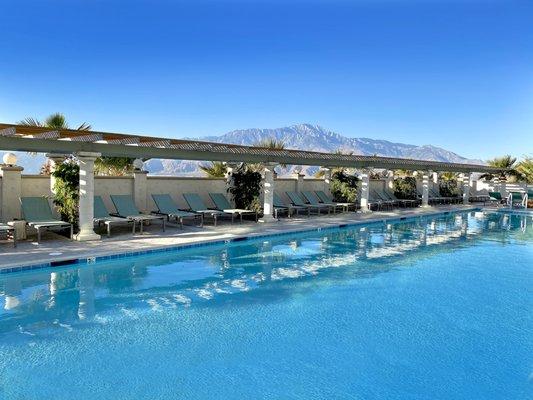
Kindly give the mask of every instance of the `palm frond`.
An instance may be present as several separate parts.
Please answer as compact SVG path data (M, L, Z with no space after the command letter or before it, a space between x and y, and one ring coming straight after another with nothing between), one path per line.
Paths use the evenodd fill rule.
M80 131L90 131L92 128L92 126L86 122L81 123L76 129Z
M254 144L255 147L260 147L277 150L282 150L286 147L284 142L273 137L270 138L265 138Z
M68 129L69 127L66 118L63 114L59 113L54 113L47 117L44 122L44 126L55 129Z
M19 125L31 126L40 127L42 126L42 123L37 119L32 117L28 117L18 122Z
M211 162L210 165L200 165L199 168L210 177L218 178L225 177L225 176L227 172L227 165L222 162Z

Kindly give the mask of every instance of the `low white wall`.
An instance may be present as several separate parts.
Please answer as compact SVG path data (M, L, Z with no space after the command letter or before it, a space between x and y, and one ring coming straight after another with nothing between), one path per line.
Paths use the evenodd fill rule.
M170 177L148 176L146 182L146 211L151 211L156 209L150 194L169 193L180 208L188 208L181 194L189 192L198 193L209 207L213 206L208 193L213 192L227 193L226 181L222 178ZM134 176L114 177L107 177L97 176L95 180L95 195L101 196L109 211L114 212L115 210L110 199L110 194L126 194L133 195L134 189ZM17 198L21 196L51 196L50 185L50 177L42 175L21 175L20 195L9 193ZM275 190L284 200L288 201L284 192L296 190L297 182L296 178L281 178L275 180ZM313 191L326 189L324 179L308 178L303 180L301 190L308 190ZM473 192L494 190L496 185L492 182L473 181ZM499 186L505 187L502 191L502 195L511 191L526 191L528 187L526 184L508 184ZM370 180L370 188L383 189L386 185L386 179ZM4 200L1 196L3 191L2 187L6 185L5 177L0 176L0 205L4 205ZM14 216L0 215L0 220L5 221ZM529 185L529 189L533 189L533 185ZM0 207L6 209L10 207Z
M116 212L110 198L110 195L133 195L133 186L134 180L132 176L114 177L99 176L95 177L94 192L95 195L101 196L109 212Z
M227 187L225 178L168 177L149 177L147 181L147 206L150 211L156 209L151 194L170 194L173 199L180 208L189 208L182 195L184 193L198 193L204 202L209 207L214 206L209 196L209 193L222 193L226 194Z
M48 197L51 196L51 187L50 180L49 176L41 175L22 175L21 197L35 197L44 196Z

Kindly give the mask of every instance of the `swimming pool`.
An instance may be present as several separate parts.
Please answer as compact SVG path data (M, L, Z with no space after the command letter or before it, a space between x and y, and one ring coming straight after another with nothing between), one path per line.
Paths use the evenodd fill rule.
M533 373L533 268L533 220L531 216L473 212L417 219L394 224L378 224L296 234L109 261L93 264L5 275L0 278L0 399L236 399L524 399L532 397Z

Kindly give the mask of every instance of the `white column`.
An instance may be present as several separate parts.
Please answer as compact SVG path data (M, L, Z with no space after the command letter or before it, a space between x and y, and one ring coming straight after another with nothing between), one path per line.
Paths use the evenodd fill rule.
M50 160L48 160L49 164L50 180L50 192L51 194L55 194L55 188L54 190L55 183L55 179L52 174L55 170L57 166L58 165L64 162L65 158L69 156L68 154L56 153L48 153L44 155Z
M79 203L79 232L76 236L76 240L81 241L97 240L101 237L94 232L94 162L100 155L99 153L81 152L76 155L79 161L80 170Z
M433 172L432 175L432 186L434 190L438 193L440 192L439 182L438 177L438 172Z
M463 204L467 205L468 203L469 205L470 190L471 174L469 173L464 173L466 174L462 174L462 183L463 187L462 190Z
M429 207L429 177L430 173L429 171L425 171L423 172L422 181L422 207Z
M362 212L371 212L368 206L369 204L369 200L370 178L370 173L368 169L363 169L361 175L360 206Z
M262 219L259 220L259 222L267 223L269 222L278 221L273 217L274 209L274 169L277 164L269 163L264 165L263 190L263 195L264 201L263 210L264 214Z
M392 171L387 171L386 177L385 180L386 189L390 191L394 191L394 172Z
M233 172L238 168L238 164L234 163L228 163L225 163L226 167L225 180L226 178L226 188L229 189L234 186L234 181ZM232 196L231 195L229 201L233 208L234 206L235 208L235 204Z
M0 221L6 222L21 218L21 211L20 200L22 187L21 174L24 168L17 166L9 166L5 165L0 168L0 174L2 177L2 181L0 193Z
M330 187L332 175L331 170L330 168L323 168L324 174L324 191L327 195L331 195Z
M133 175L134 177L134 191L133 195L135 203L140 212L147 212L147 176L148 172L140 170L135 170Z
M298 171L294 174L295 181L296 179L295 191L299 193L304 189L304 180L305 174L303 174Z

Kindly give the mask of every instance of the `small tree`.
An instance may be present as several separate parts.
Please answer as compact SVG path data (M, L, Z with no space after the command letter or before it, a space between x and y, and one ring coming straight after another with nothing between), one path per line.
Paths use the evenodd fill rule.
M56 166L52 175L55 179L54 188L55 194L53 202L57 207L62 219L73 224L77 224L78 218L79 192L79 165L71 158Z
M349 175L343 170L336 170L332 175L332 179L330 185L330 190L333 197L334 201L339 202L355 202L357 199L357 190L359 179L355 176Z
M515 181L520 178L520 173L516 169L517 165L516 164L517 158L510 155L503 155L505 156L495 158L487 161L487 164L492 167L501 169L500 172L495 174L491 173L486 173L480 176L481 179L490 180L497 178L504 180Z
M451 172L444 172L440 174L439 187L439 192L441 196L448 197L456 197L459 195L458 180L458 174Z
M249 209L258 211L261 207L259 199L261 190L261 185L262 177L260 173L245 166L241 166L240 168L233 171L232 178L233 185L227 189L230 194L231 194L237 208Z
M406 177L401 177L394 179L393 183L394 191L395 196L401 199L406 199L413 200L417 199L418 195L416 183L416 178L411 176L404 176Z
M533 184L533 158L531 157L525 157L518 165L516 169L521 175L522 179L523 179L529 184Z

